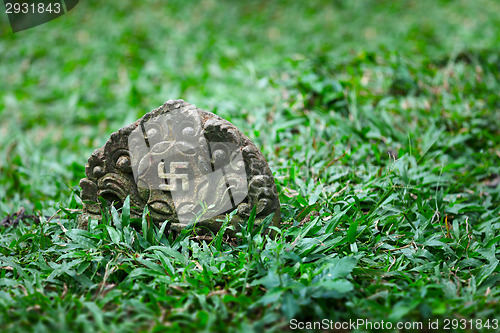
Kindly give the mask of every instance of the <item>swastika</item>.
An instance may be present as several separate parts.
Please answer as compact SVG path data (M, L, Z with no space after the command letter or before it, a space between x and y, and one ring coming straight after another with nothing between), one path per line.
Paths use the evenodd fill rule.
M176 180L181 178L182 188L183 191L189 190L188 174L175 174L176 169L183 168L187 168L190 162L170 162L170 168L169 173L165 173L165 164L163 161L158 164L158 177L161 179L166 179L168 182L168 184L160 184L159 187L161 190L168 191L177 191L177 184Z

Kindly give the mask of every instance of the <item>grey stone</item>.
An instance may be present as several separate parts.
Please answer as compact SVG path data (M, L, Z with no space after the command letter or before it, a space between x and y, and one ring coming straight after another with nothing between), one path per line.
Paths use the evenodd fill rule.
M130 195L131 218L140 218L146 204L150 213L150 220L158 225L168 220L170 230L178 231L195 220L198 234L217 233L227 213L238 209L231 221L237 231L239 224L247 220L254 206L256 206L256 227L266 217L274 213L272 224L276 226L280 225L280 205L273 176L262 153L246 136L231 123L212 113L200 109L182 100L170 100L160 107L146 114L142 118L112 134L103 147L95 150L89 158L85 169L86 177L80 181L81 197L84 202L84 211L79 220L79 227L86 228L90 219L101 220L101 207L98 197L102 197L110 205L121 207L126 197Z

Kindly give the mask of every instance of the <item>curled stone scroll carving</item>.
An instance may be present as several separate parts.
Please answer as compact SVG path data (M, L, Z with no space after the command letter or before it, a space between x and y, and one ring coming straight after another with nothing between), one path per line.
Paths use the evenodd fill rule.
M100 196L110 205L121 207L126 197L130 195L131 218L140 218L146 205L153 222L159 224L168 221L171 230L178 231L196 219L199 233L217 232L227 213L237 209L231 222L236 228L250 216L252 209L256 206L256 226L268 215L274 213L273 224L277 226L280 222L280 206L273 176L260 150L231 123L212 113L200 109L182 100L170 100L160 107L146 114L142 118L112 134L103 147L95 150L89 158L85 169L86 177L80 181L82 199L84 203L84 212L80 218L80 227L85 228L90 219L101 220Z

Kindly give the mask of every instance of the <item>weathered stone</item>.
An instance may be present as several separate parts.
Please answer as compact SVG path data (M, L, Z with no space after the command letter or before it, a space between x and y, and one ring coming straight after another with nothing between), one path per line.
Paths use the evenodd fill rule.
M80 181L82 199L84 203L84 212L80 218L80 227L86 228L89 219L101 220L101 207L98 197L105 199L109 205L121 206L126 198L130 195L131 218L140 218L146 204L152 221L157 224L169 221L171 230L178 231L195 219L198 233L217 232L225 218L225 214L238 209L231 222L236 228L248 218L254 206L256 206L256 226L268 215L274 213L273 225L278 226L280 222L280 206L273 176L260 150L231 123L212 113L207 112L181 100L170 100L160 107L146 114L142 118L112 134L103 147L95 150L86 164L86 177Z

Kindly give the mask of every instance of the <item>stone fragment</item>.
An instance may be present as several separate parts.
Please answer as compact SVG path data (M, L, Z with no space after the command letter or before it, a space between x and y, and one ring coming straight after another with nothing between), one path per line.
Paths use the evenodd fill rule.
M101 220L101 207L99 197L103 198L109 206L121 207L126 197L130 195L131 218L140 218L146 205L150 214L150 218L156 225L168 221L170 230L179 231L195 220L198 233L218 232L226 214L238 209L231 222L237 231L239 224L248 219L254 206L256 207L256 226L274 212L272 224L276 226L280 225L280 206L273 176L261 152L248 138L231 123L212 113L200 109L182 100L170 100L160 107L146 114L142 118L112 134L103 147L95 150L89 158L85 169L86 177L80 181L82 199L84 203L84 211L79 220L80 228L86 228L90 219Z

